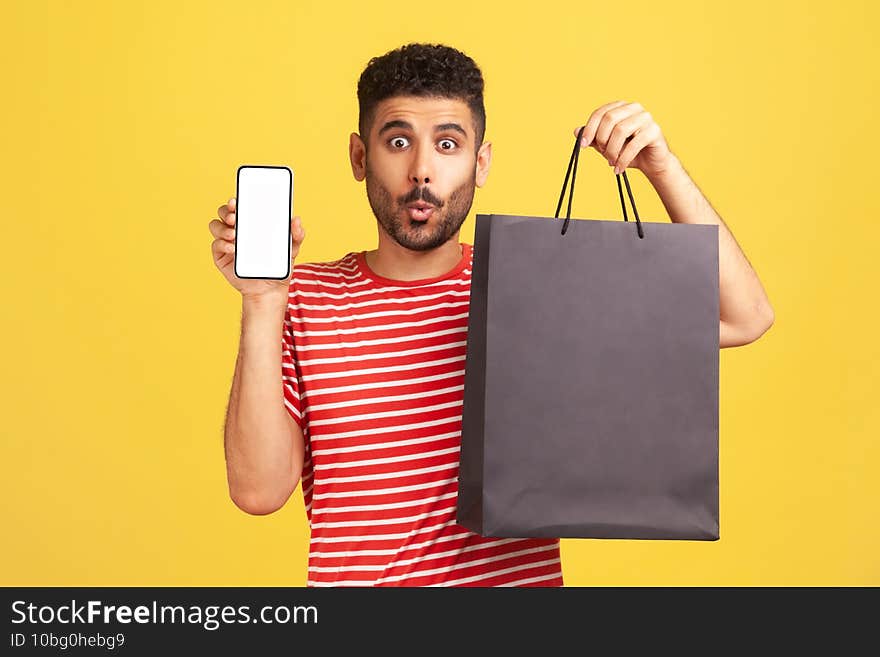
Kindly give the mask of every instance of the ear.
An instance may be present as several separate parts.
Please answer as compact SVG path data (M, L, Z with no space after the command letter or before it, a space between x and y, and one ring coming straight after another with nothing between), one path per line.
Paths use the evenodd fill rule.
M353 175L358 182L365 180L366 168L366 148L364 143L360 136L356 133L351 133L349 144L349 154Z
M485 183L488 176L491 160L492 144L489 142L484 142L478 151L476 161L476 172L475 179L477 187L482 187Z

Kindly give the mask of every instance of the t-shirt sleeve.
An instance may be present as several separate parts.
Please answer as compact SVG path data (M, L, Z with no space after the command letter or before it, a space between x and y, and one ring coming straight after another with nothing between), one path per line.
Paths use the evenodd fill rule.
M282 336L282 379L285 408L305 433L305 424L303 417L301 398L302 385L299 376L300 376L296 362L296 347L288 308L285 312Z

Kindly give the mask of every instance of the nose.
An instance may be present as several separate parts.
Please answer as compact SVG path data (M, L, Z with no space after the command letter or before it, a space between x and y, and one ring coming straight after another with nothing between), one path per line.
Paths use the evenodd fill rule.
M410 164L409 179L417 185L422 185L430 183L433 175L432 167L433 163L432 157L433 151L432 147L420 145L414 149L414 154Z

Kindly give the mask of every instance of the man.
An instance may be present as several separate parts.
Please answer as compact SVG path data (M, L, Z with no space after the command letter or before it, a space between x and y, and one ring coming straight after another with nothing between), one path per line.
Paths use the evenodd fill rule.
M229 490L234 503L251 514L272 513L284 504L300 481L311 530L308 585L388 585L561 586L558 539L485 539L455 524L455 515L472 245L459 242L459 230L470 209L476 187L486 183L491 159L491 144L484 141L483 76L473 60L455 49L438 45L409 44L370 61L358 82L359 132L350 135L349 152L354 178L366 182L368 200L378 223L378 248L352 253L332 262L295 265L291 280L277 281L237 279L232 271L236 199L220 207L211 227L215 264L243 297L242 334L227 415L225 441ZM720 225L720 342L723 347L753 342L772 324L773 314L757 276L729 232L668 147L657 124L639 104L619 101L598 107L587 121L581 146L595 148L620 172L630 166L643 172L660 195L673 221ZM294 260L306 234L299 217L291 218Z

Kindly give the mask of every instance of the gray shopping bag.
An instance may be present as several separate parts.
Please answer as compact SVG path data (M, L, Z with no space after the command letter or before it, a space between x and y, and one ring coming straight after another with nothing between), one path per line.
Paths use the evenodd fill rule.
M485 536L716 540L718 536L718 381L719 343L718 226L644 222L637 215L628 181L623 173L636 222L569 219L579 137L568 168L573 175L566 220L554 218L478 214L474 242L456 523Z

